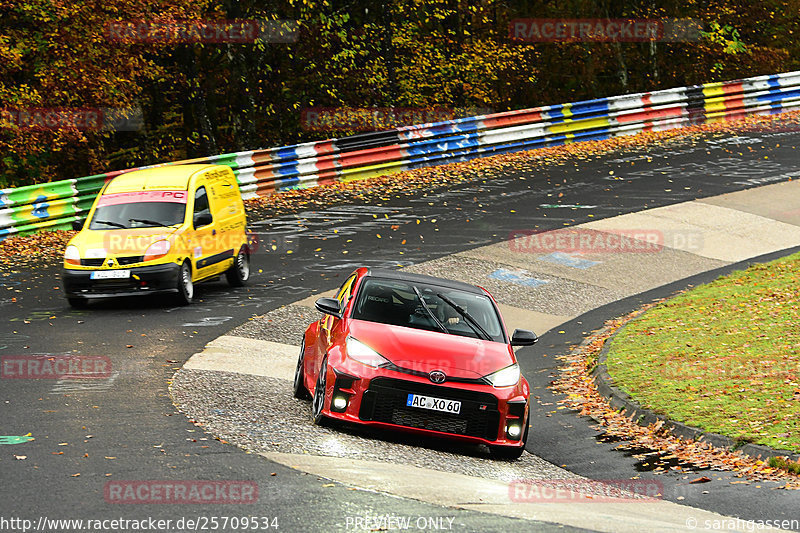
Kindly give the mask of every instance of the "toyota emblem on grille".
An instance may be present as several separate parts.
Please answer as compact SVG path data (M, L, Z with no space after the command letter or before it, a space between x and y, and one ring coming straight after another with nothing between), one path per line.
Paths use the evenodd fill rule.
M446 379L445 373L439 370L434 370L429 373L429 379L434 383L438 384L443 383Z

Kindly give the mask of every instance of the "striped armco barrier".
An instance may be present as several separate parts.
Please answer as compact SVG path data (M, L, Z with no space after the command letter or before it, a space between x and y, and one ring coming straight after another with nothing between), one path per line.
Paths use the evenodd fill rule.
M229 165L234 170L245 198L267 195L277 191L390 174L410 169L467 160L478 157L587 140L593 140L735 119L748 115L781 113L800 107L800 71L635 94L465 118L443 122L400 127L396 129L289 146L219 155L164 164L212 163ZM0 190L0 240L12 234L25 234L44 229L63 229L85 214L103 183L119 174L136 168L92 176L24 187Z

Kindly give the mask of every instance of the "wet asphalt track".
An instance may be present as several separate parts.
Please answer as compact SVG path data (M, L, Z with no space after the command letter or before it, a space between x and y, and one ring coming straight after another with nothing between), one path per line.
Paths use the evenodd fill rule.
M392 514L406 516L455 517L454 531L503 531L522 527L521 521L438 507L348 488L275 465L206 436L173 408L167 388L173 371L208 342L246 320L317 291L332 288L357 264L387 267L412 264L482 245L505 240L511 231L523 229L554 229L595 219L728 192L800 175L800 161L795 157L799 134L748 133L737 139L714 137L702 142L679 142L653 147L649 154L617 153L481 183L464 184L421 196L366 206L350 206L250 223L276 250L264 245L253 259L254 274L249 287L231 291L223 281L198 287L198 301L190 307L175 308L161 298L106 301L83 311L70 310L61 294L58 265L33 271L5 269L0 273L0 355L61 354L104 355L112 361L112 377L90 383L46 380L0 380L0 435L34 435L34 442L0 446L0 517L47 518L128 518L250 515L276 517L283 531L324 531L344 529L348 517ZM545 419L539 412L541 432L529 442L529 450L584 476L622 480L635 475L635 460L596 442L588 422L565 412ZM257 480L260 493L259 504L244 506L117 505L104 502L103 487L108 480ZM682 494L691 505L746 518L797 518L795 494L730 484L725 490L694 495L695 487L664 493L671 500ZM568 333L545 335L538 346L521 352L523 369L543 368L540 353L557 353L608 318L634 307L641 296L605 306L560 328ZM539 204L595 204L594 209L542 208ZM555 529L542 523L540 530Z

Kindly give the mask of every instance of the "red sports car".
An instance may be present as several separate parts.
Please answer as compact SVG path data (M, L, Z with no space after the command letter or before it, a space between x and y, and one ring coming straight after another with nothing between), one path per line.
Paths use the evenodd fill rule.
M319 298L315 307L326 316L308 327L304 336L294 381L294 397L308 399L312 390L314 423L320 424L329 419L435 435L488 445L494 457L517 459L523 452L528 433L529 383L521 375L512 346L533 345L538 339L533 332L517 329L509 339L496 303L485 289L464 283L397 271L360 268L347 278L335 298Z

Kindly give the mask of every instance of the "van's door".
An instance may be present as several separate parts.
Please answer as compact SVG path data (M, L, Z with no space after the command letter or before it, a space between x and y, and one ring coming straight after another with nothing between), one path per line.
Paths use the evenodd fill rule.
M193 234L191 240L191 251L194 270L194 279L198 280L210 277L220 272L225 261L230 255L222 256L226 253L219 248L218 222L215 218L212 200L205 185L202 181L194 190L193 197L192 226Z
M229 168L224 167L206 175L208 181L209 193L214 204L221 241L225 249L230 249L234 258L241 248L247 242L246 231L246 221L243 203L235 175Z

